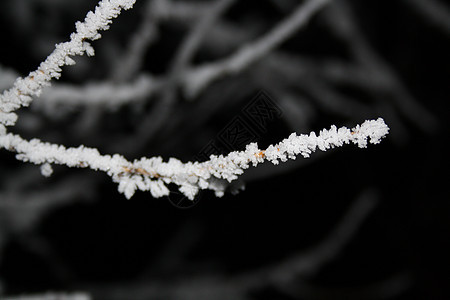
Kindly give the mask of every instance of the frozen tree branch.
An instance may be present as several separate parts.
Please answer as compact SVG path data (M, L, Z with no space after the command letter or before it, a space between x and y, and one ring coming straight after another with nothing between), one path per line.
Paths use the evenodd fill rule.
M85 40L98 40L101 36L99 31L109 29L109 25L120 13L122 8L127 9L131 8L136 0L101 0L94 12L90 11L83 22L76 22L76 32L72 34L69 42L64 42L56 45L56 49L40 65L37 70L32 72L25 78L18 78L11 89L6 91L0 95L0 126L4 125L9 126L14 125L17 119L17 115L12 112L23 106L28 106L32 100L32 96L39 96L44 86L48 86L51 79L55 78L58 79L61 75L61 67L65 65L72 65L76 63L70 56L86 54L90 56L94 55L94 48ZM4 129L0 134L5 134Z
M73 167L89 168L107 173L113 180L119 184L119 192L124 193L128 199L132 197L137 189L144 191L150 191L153 197L161 197L170 194L166 184L174 183L179 186L179 190L192 201L200 189L209 189L215 191L217 196L223 196L227 183L237 179L251 164L255 166L267 160L276 165L289 159L295 159L299 154L306 158L313 152L318 149L323 151L346 144L353 143L364 149L368 143L377 144L390 130L380 117L378 120L367 121L351 130L345 127L337 128L333 125L330 130L322 130L317 136L313 131L308 135L300 135L292 134L281 142L264 150L259 149L256 143L249 144L244 151L234 151L225 156L211 156L209 161L203 162L188 162L184 164L173 157L164 163L161 157L143 158L130 162L120 155L101 155L97 149L81 146L77 148L66 148L60 145L45 143L37 139L29 141L25 140L19 136L11 133L0 137L0 147L19 153L16 159L37 164L58 164Z

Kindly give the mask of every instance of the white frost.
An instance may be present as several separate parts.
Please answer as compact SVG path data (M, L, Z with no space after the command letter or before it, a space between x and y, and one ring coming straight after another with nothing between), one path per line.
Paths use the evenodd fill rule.
M119 184L118 190L125 195L129 200L137 190L148 191L156 198L168 195L169 191L167 184L174 183L185 196L192 200L201 189L213 190L218 197L223 195L229 183L235 180L251 166L255 166L267 160L275 164L296 158L299 154L307 159L317 149L322 151L352 143L361 148L366 148L368 143L377 144L388 134L389 130L383 119L369 120L351 129L344 127L338 128L334 125L329 129L322 129L318 135L312 131L309 135L304 134L298 135L294 133L276 145L271 145L265 150L259 149L256 143L249 144L244 151L234 151L225 156L221 155L217 156L211 155L209 160L205 162L190 162L184 163L175 158L171 158L165 163L161 157L143 158L130 162L119 154L109 155L103 155L96 149L81 146L77 148L67 148L63 146L42 142L36 139L29 141L10 133L0 137L0 147L17 152L17 159L24 161L42 165L41 170L44 175L52 173L50 164L58 164L74 167L89 168L107 173L113 180Z

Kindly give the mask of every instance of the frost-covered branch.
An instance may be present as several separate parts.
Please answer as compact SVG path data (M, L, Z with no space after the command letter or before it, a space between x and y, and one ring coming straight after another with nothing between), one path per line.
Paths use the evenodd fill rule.
M87 40L98 40L101 36L99 31L109 29L109 25L120 13L122 9L128 9L132 7L136 0L101 0L95 10L95 12L90 11L83 22L76 22L76 32L71 34L70 41L57 44L55 49L40 65L37 70L33 71L25 78L18 78L15 82L13 87L0 95L0 125L12 126L16 123L17 115L13 112L22 106L28 106L32 100L32 97L40 95L44 86L48 86L53 78L57 79L61 76L62 66L75 64L75 62L71 57L77 55L82 55L85 53L90 56L94 55L94 50ZM0 133L6 133L4 129Z
M259 149L256 143L249 144L244 151L234 151L225 156L218 156L212 155L207 162L191 162L183 163L177 159L171 158L165 163L161 157L143 158L130 162L119 154L109 155L101 155L97 149L81 146L77 148L69 148L59 145L42 142L36 138L30 141L25 140L19 136L11 133L0 137L0 147L19 153L16 159L37 164L58 164L73 167L89 168L107 173L113 180L119 184L118 191L125 194L128 199L132 197L137 189L144 191L150 191L153 197L162 197L170 194L167 184L174 183L185 196L192 200L201 189L209 189L215 191L216 196L222 196L229 182L235 180L251 165L255 166L267 160L276 165L289 159L295 159L299 154L306 158L317 149L324 151L350 143L356 144L361 148L365 148L368 143L377 144L390 131L383 119L367 121L351 130L345 127L338 128L333 125L330 130L323 129L317 136L313 131L308 135L298 135L294 133L276 145L271 145L266 150ZM51 173L46 165L46 174Z

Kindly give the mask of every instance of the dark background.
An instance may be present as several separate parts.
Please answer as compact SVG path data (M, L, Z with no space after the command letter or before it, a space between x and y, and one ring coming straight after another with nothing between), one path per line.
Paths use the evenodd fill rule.
M257 137L261 147L278 142L292 132L306 133L328 127L332 124L352 126L370 118L383 117L392 130L380 145L371 145L366 149L348 146L274 167L268 163L245 173L246 190L236 195L229 193L219 199L209 192L202 192L194 206L188 209L175 208L171 203L180 199L175 187L170 198L153 199L149 193L138 192L128 202L106 175L92 171L57 167L50 179L39 176L39 168L15 161L13 153L1 150L0 181L0 235L0 275L4 295L66 291L83 291L98 299L236 299L235 293L244 299L448 299L450 234L447 149L450 64L450 30L407 0L368 1L337 1L336 6L347 5L354 19L354 25L372 51L396 76L405 93L392 78L381 88L365 88L345 81L329 84L320 73L330 62L337 61L362 66L365 58L358 60L347 39L330 29L326 8L276 50L314 65L301 74L279 68L272 72L259 62L240 73L218 79L191 102L180 90L176 91L176 105L167 119L167 127L137 149L130 147L121 152L128 158L157 155L190 160L225 128L260 91L264 90L283 111L281 116L268 122L265 133ZM1 65L24 76L50 53L54 44L67 39L76 21L95 5L95 1L23 1L23 7L3 0L0 5ZM70 146L85 144L110 154L121 141L137 132L143 118L158 106L151 99L140 106L126 105L113 112L96 108L90 117L86 117L87 108L76 107L63 116L53 116L32 107L22 109L18 125L10 130L29 138L36 137ZM91 81L109 80L114 58L119 57L144 14L144 1L138 1L134 9L121 15L99 41L94 42L96 57L77 60L81 65L65 68L60 83L70 82L81 85ZM285 17L302 1L238 1L221 19L259 37ZM141 70L164 77L183 38L189 30L185 24L165 19L158 27L158 39L147 51ZM374 204L350 236L337 244L329 259L316 263L313 257L320 256L320 247L330 241L354 204L371 198ZM320 90L355 99L369 109L360 113L318 104L319 93L310 87L317 83ZM227 56L234 48L220 50L200 46L191 64L199 64ZM284 261L301 255L312 264L312 271L277 270ZM408 113L408 102L400 102L406 92L432 119ZM241 292L238 279L247 274L260 282ZM292 97L298 111L285 106L285 95ZM81 125L95 117L96 121L83 133Z

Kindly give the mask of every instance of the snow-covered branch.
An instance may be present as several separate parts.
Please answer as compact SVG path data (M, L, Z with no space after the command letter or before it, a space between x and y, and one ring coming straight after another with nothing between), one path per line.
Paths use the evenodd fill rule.
M72 65L76 63L71 57L77 55L82 55L85 53L90 56L94 55L94 50L87 40L98 40L101 36L99 30L108 30L113 18L116 18L120 13L122 9L128 9L132 7L136 0L101 0L95 10L95 12L90 11L83 22L76 22L76 32L71 34L70 41L57 44L54 51L41 63L37 70L33 71L25 78L18 78L15 82L13 87L0 95L0 125L13 126L17 119L17 115L13 112L22 106L28 106L32 100L32 96L38 96L41 94L43 87L48 86L50 81L54 78L58 79L61 75L62 67L66 65ZM6 133L3 127L1 134Z
M267 160L275 164L296 158L299 154L308 159L309 155L318 149L323 151L346 144L353 143L364 149L368 143L377 144L390 131L383 119L379 119L366 121L351 130L345 127L338 128L333 125L329 130L323 129L318 135L312 131L309 135L304 134L298 135L294 133L276 145L272 145L265 149L259 149L255 142L247 145L245 150L232 152L225 156L219 156L211 155L209 160L205 162L191 162L183 163L175 158L171 158L165 163L161 157L143 158L130 162L121 155L101 155L97 149L81 146L77 148L66 148L61 145L46 143L36 139L29 141L25 140L19 136L11 133L0 137L0 147L19 153L17 159L35 164L58 164L73 167L89 168L107 173L113 180L119 184L118 190L129 199L133 196L136 190L150 191L153 197L160 197L169 195L168 184L174 183L185 196L192 200L201 189L209 189L214 191L217 197L223 195L228 183L236 179L251 165L255 166ZM46 165L46 173L49 173Z

